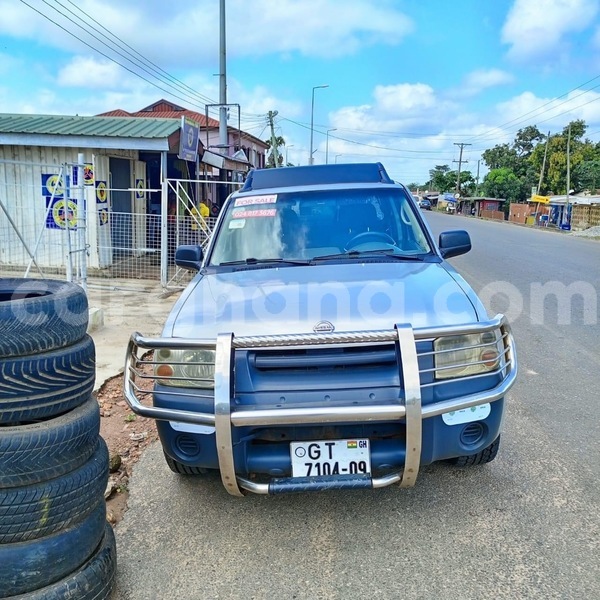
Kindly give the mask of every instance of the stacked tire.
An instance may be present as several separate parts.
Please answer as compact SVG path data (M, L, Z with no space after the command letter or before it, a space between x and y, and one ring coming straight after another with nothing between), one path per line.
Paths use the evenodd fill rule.
M0 278L0 598L18 598L56 600L69 598L101 600L110 596L113 587L116 569L116 546L112 527L107 523L104 493L108 478L108 448L99 434L100 420L99 408L93 393L95 377L95 350L93 341L87 333L88 315L87 297L79 286L62 281Z

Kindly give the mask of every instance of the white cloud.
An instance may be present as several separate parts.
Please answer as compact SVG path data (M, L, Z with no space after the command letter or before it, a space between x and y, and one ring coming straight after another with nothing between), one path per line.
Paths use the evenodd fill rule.
M104 89L123 88L124 73L121 67L112 62L105 60L98 60L92 57L80 56L76 56L64 67L59 70L57 78L57 84L61 86L76 87L82 87L92 89Z
M510 45L509 57L519 60L539 59L555 55L568 34L579 33L588 28L598 12L598 0L546 0L542 2L533 0L515 0L502 29L502 42Z
M112 56L111 43L118 44L118 53L127 55L131 51L125 43L164 68L179 66L216 66L219 59L219 5L213 0L181 0L175 3L166 3L161 0L132 0L125 3L119 0L82 0L78 4L82 12L73 11L65 17L46 5L39 5L39 11L57 23L62 29L25 5L9 0L0 0L0 32L18 38L34 40L38 43L81 53L86 43ZM227 53L232 57L293 53L315 57L337 57L355 53L361 48L379 44L397 45L413 29L413 22L399 11L392 0L381 0L376 5L368 0L345 0L342 10L339 0L255 0L229 0L226 5ZM115 40L92 19L104 25L119 39ZM67 32L72 32L86 42L79 42Z
M465 76L461 90L462 95L473 96L489 88L510 84L514 81L514 77L508 72L493 68L491 69L481 69L473 71Z
M404 83L396 85L377 86L372 90L373 103L344 107L329 114L329 126L339 128L329 137L329 157L331 162L336 155L340 154L338 162L356 162L376 160L383 162L392 177L406 183L426 180L429 169L436 164L452 164L454 149L452 131L456 131L453 122L461 112L455 104L438 95L432 87L423 83ZM316 156L317 162L324 162L326 139L325 133L319 132L315 145L320 151Z
M420 132L424 134L437 130L445 125L450 117L457 108L455 104L437 96L433 88L427 84L419 83L404 83L388 86L376 86L373 91L373 103L356 106L346 106L329 115L332 126L367 132Z
M360 48L377 44L398 44L413 28L412 21L397 9L394 2L387 0L376 4L367 0L346 0L341 8L339 0L255 0L251 3L240 0L233 0L227 14L237 13L231 24L232 35L227 38L234 52L256 55L267 53L297 52L306 56L332 58L356 53Z
M501 123L506 123L512 132L529 125L537 125L542 131L547 130L554 132L562 130L572 120L583 119L590 126L597 128L600 123L600 93L593 91L576 90L569 93L567 97L558 99L538 97L531 92L526 92L496 106L496 111L502 119Z
M409 83L386 86L377 86L374 91L374 95L377 109L385 114L394 115L401 113L406 117L407 114L418 113L435 105L436 101L435 95L433 89L428 85L422 83L410 84Z

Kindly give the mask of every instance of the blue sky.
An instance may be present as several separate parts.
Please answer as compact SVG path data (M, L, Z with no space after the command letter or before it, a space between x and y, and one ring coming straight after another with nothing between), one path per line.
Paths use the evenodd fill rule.
M460 143L465 144L462 169L476 174L481 151L512 140L519 128L536 124L544 133L561 131L571 119L585 119L590 140L600 141L600 0L318 0L226 0L228 103L241 105L242 128L264 140L269 136L266 113L277 110L276 133L286 139L288 160L307 165L309 157L312 87L329 85L315 90L314 129L314 163L382 161L394 178L405 183L424 182L435 165L457 166ZM219 0L101 0L0 0L0 112L91 115L117 108L135 111L163 97L204 113L204 104L219 102ZM487 172L481 162L480 177Z

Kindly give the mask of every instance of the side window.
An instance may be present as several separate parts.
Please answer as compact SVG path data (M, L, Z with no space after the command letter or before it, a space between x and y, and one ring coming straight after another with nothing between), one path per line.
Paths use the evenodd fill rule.
M429 252L429 246L426 237L411 208L407 202L402 202L400 209L400 218L404 235L403 236L404 242L403 249L411 251L414 250L421 252Z

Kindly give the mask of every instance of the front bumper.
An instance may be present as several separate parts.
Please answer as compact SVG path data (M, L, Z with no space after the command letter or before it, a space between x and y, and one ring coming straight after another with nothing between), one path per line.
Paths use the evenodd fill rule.
M145 358L150 351L161 348L192 349L202 346L215 346L215 340L160 338L146 338L136 333L132 335L127 352L124 386L126 400L135 413L159 420L214 427L219 469L223 483L230 494L240 496L246 491L262 494L302 491L364 487L377 488L399 482L402 487L414 486L421 461L423 420L444 414L501 400L513 385L517 374L517 364L512 334L504 316L500 315L487 322L460 326L414 329L408 325L397 325L393 330L339 333L236 337L231 333L220 334L216 341L214 410L206 412L143 405L141 398L148 389L142 382L157 379L154 375L141 372L143 365L155 363ZM303 406L285 407L238 406L235 401L234 365L236 351L246 349L269 349L380 344L391 342L398 346L398 368L402 383L399 399L382 404L354 403L331 405L312 403ZM383 476L290 478L278 477L267 483L259 483L236 473L233 430L236 428L401 422L405 430L405 453L403 469ZM495 372L497 383L490 389L421 404L426 388L437 385L448 385L449 381L434 381L430 368L424 368L416 344L446 336L477 334L499 331L502 342L504 356ZM482 375L472 375L458 381L477 380Z

